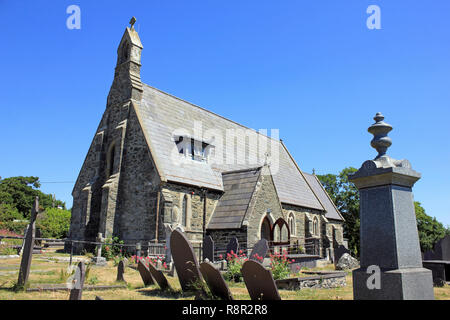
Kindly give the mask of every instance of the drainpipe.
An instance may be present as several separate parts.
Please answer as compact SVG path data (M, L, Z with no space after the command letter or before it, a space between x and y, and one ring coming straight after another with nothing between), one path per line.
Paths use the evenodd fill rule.
M203 237L205 236L206 228L206 221L207 203L207 199L206 195L207 193L207 189L202 189L203 193L203 226Z
M159 233L158 235L159 228L159 220L160 206L161 188L160 186L158 189L157 196L156 213L155 233L155 243L159 243L158 242Z

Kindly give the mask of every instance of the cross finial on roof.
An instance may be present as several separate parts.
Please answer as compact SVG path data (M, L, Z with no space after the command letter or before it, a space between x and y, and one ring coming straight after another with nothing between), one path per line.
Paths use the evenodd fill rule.
M129 23L130 23L132 30L134 27L134 25L136 21L136 18L133 16L130 21Z
M312 172L314 176L315 174L315 169L313 167Z

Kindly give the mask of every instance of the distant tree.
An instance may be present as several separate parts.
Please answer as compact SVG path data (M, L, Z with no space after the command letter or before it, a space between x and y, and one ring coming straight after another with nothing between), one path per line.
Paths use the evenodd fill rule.
M342 214L345 220L344 225L344 237L348 239L349 248L355 256L359 256L359 245L360 241L359 230L360 226L359 211L359 192L355 185L348 180L349 174L356 172L357 168L349 167L344 169L337 175L332 174L318 175L317 176L335 204L338 209Z
M9 222L15 220L23 220L24 218L22 214L16 208L9 204L1 204L0 202L0 223L3 222Z
M39 203L41 208L49 208L54 205L63 207L65 210L65 203L59 200L54 200L52 195L43 193L39 189L40 187L39 178L31 176L29 177L18 176L2 179L0 179L0 203L10 205L15 208L26 218L30 217L31 210L35 197L39 195Z
M47 238L56 238L61 239L67 237L69 231L71 214L70 210L66 210L55 208L47 208L43 213L39 214L36 222L36 226L40 228L42 237Z
M438 222L437 219L426 214L425 209L422 207L420 202L414 201L415 211L419 236L421 251L424 252L432 249L435 243L450 233L448 229L443 226L442 223Z

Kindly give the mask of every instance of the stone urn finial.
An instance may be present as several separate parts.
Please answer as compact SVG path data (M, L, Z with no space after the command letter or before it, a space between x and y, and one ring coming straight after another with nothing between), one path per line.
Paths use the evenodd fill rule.
M371 141L371 146L377 150L378 154L375 159L379 158L386 155L387 149L391 146L392 142L391 138L386 135L392 130L392 126L384 122L384 117L379 111L373 119L377 121L368 128L368 132L369 132L375 136Z

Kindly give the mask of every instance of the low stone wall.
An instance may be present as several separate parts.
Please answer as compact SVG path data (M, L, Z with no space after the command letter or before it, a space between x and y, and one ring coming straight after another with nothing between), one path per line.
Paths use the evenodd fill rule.
M291 278L278 280L275 281L278 289L296 290L300 290L303 288L333 288L346 286L346 272L332 272L328 273L324 272L308 272L308 273L317 275L312 276Z

